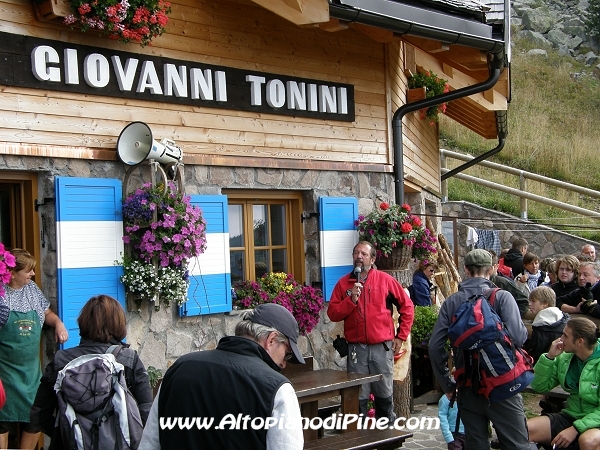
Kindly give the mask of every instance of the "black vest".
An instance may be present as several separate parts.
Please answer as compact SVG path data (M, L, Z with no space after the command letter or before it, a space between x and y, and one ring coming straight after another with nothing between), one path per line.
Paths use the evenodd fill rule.
M195 426L190 429L180 429L177 425L170 430L159 427L161 450L177 450L198 448L219 449L266 449L266 432L264 428L253 430L250 422L254 418L266 418L271 416L276 392L287 379L279 373L279 368L260 345L248 339L232 336L221 339L216 350L196 352L180 357L167 371L161 386L158 407L159 426L161 418L215 418L209 430L204 429L200 430ZM246 429L233 430L233 424L240 417L242 427L246 416L250 418L246 423ZM215 429L224 417L227 421L225 429Z

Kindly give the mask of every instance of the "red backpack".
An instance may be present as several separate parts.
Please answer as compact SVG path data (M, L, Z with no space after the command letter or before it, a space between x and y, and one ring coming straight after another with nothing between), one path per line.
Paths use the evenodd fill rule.
M472 386L476 392L485 396L491 402L501 401L514 395L526 388L533 379L533 359L523 350L514 345L501 319L493 308L496 294L501 289L495 288L470 298L460 305L453 317L453 321L448 330L448 336L453 347L462 350L464 359L464 367L457 369L455 373L455 377L459 386Z
M512 268L504 264L504 258L500 258L498 262L498 273L508 278L513 279L514 277L513 278Z

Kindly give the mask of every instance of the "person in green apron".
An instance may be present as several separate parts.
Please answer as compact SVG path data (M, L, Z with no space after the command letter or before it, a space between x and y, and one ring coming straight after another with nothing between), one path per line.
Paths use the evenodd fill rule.
M10 270L11 278L8 284L3 285L5 293L0 298L0 376L6 392L6 403L0 411L0 449L6 449L8 445L8 434L15 429L17 424L21 424L21 434L20 448L35 448L40 432L30 426L30 411L41 379L40 352L41 327L46 323L55 329L55 340L63 344L68 338L68 333L64 325L57 315L49 309L50 304L36 284L31 279L35 274L34 269L36 262L31 253L21 249L14 249L10 252L15 256L16 266Z

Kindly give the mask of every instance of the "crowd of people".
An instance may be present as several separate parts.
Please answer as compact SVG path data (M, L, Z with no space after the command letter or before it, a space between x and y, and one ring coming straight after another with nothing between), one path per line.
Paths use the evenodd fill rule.
M527 241L515 238L512 248L499 255L479 248L468 253L464 262L466 277L455 294L443 301L429 344L429 355L435 375L445 394L439 401L443 433L449 449L489 448L489 421L495 428L500 448L530 449L531 441L561 449L577 443L582 450L600 447L600 330L590 318L600 318L600 271L593 246L583 246L581 254L541 259L529 250ZM0 448L8 448L8 434L20 431L19 447L34 449L42 432L52 437L52 449L73 448L60 423L61 403L60 385L68 367L82 358L109 354L123 374L128 392L135 398L141 425L139 448L148 450L190 448L202 441L210 448L302 449L303 441L298 401L289 380L279 372L289 363L305 363L298 347L298 324L290 312L278 304L264 304L243 315L232 336L221 338L215 350L191 353L179 358L167 371L157 396L153 399L145 367L136 352L123 343L127 333L125 314L120 304L108 295L93 296L81 310L78 320L81 338L78 347L58 351L42 375L40 368L40 337L43 324L53 327L56 343L64 343L68 338L67 330L33 280L35 260L26 250L12 249L16 263L0 303ZM438 267L434 261L420 261L408 292L395 278L376 268L376 249L369 243L361 240L352 251L354 270L340 279L333 290L327 314L332 322L343 322L347 349L347 372L383 374L382 380L361 386L358 411L367 416L367 403L373 399L376 418L395 419L393 404L393 363L401 357L413 323L414 307L432 305L433 277ZM559 385L570 395L565 405L551 405L538 417L526 420L520 393L492 402L468 384L457 385L448 362L447 334L461 305L498 286L491 305L515 348L524 348L535 361L535 376L531 387L544 393ZM230 414L285 419L288 426L261 429L245 428L234 433L197 427L192 430L161 427L159 417L213 417L218 421ZM455 352L451 358L455 370L465 369L467 353ZM530 320L530 331L524 324Z
M579 255L561 255L555 258L540 258L529 250L527 240L519 238L513 241L512 247L498 256L492 251L480 249L473 250L466 255L464 266L466 278L459 286L458 292L450 296L442 303L439 314L429 345L429 354L435 376L449 399L456 395L458 415L464 425L464 448L490 448L489 435L489 421L494 426L498 439L495 448L527 449L537 448L537 444L558 448L579 448L583 450L600 448L600 330L592 319L600 318L600 266L596 260L596 251L592 245L584 245ZM501 288L492 306L509 335L515 348L522 348L531 356L534 372L531 388L541 393L546 393L559 386L569 395L566 402L551 396L545 396L540 403L542 414L529 420L525 418L521 395L517 393L500 401L491 402L468 383L457 384L448 365L448 354L445 345L449 329L460 306L478 295L485 295L494 286ZM455 369L459 371L472 361L471 353L457 351L452 360ZM462 437L447 432L443 435L451 448L462 447ZM448 411L447 401L442 397L439 410ZM451 428L453 433L460 430Z

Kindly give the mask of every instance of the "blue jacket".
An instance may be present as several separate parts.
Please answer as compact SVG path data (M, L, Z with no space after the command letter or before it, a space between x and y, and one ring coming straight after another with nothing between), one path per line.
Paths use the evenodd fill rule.
M432 284L427 277L423 271L419 270L414 272L412 285L410 289L411 298L415 306L431 306L431 296L430 292Z
M440 422L440 429L447 444L448 443L453 442L454 438L452 434L456 429L456 423L458 411L458 403L455 401L452 408L450 406L450 401L444 393L438 403L438 415ZM458 433L464 434L464 426L461 419L460 421Z

